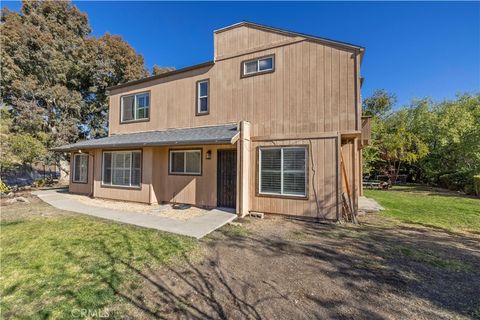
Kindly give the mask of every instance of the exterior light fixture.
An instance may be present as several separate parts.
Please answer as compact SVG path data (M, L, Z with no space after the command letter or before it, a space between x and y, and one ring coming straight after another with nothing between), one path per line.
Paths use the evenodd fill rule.
M210 150L209 149L206 153L206 159L210 160L211 159L212 151Z

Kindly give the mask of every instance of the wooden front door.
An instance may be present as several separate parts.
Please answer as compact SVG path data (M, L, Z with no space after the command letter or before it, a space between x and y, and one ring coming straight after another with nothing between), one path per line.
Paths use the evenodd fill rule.
M217 177L217 206L223 207L236 208L236 172L237 168L236 161L237 159L236 150L218 150Z

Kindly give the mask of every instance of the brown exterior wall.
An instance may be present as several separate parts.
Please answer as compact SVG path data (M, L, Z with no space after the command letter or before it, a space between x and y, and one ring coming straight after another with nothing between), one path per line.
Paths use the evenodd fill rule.
M70 156L71 161L70 162L70 175L69 192L79 194L90 195L92 191L93 173L93 172L92 168L94 164L92 156L89 156L88 169L88 174L87 183L81 183L73 182L73 173L74 171L73 166L74 164L73 157L75 153L72 152Z
M90 182L94 181L94 197L128 201L146 203L169 202L185 203L205 207L216 207L217 201L217 149L235 149L236 145L207 145L205 146L173 147L147 147L133 150L142 150L142 182L140 188L130 188L107 186L102 186L102 158L103 150L93 150L89 166L89 179L88 184L70 183L70 192L81 194L90 194L92 186ZM168 174L169 151L178 149L202 149L202 175L172 175ZM206 159L207 150L211 150L211 159ZM96 174L93 179L93 170Z
M235 54L238 54L242 52L256 50L265 46L273 46L281 44L288 41L294 40L297 37L272 32L268 32L256 28L245 26L238 27L221 32L215 33L214 40L214 56L218 59Z
M235 145L206 145L208 146L170 147L155 148L154 153L153 190L159 202L168 202L185 203L203 207L216 207L217 203L217 150L222 149L235 149ZM202 149L202 173L200 176L196 175L171 175L168 173L169 155L169 149L173 150L180 149ZM211 150L211 159L206 159L207 150Z
M115 187L107 186L102 186L102 163L103 151L108 151L99 149L95 150L95 164L94 171L95 169L94 186L94 197L130 201L135 202L152 203L151 197L152 169L153 148L147 148L137 148L131 150L142 150L142 180L140 188Z
M330 136L320 137L307 140L281 140L256 142L252 143L251 162L251 201L251 211L269 213L303 216L335 220L337 219L337 212L339 203L337 191L340 186L339 169L337 160L339 155L339 138L333 134ZM270 197L257 194L258 188L258 165L257 148L260 146L273 146L276 145L304 145L308 146L309 152L308 199L301 199Z
M139 189L105 188L101 186L101 150L95 150L95 197L151 203L162 202L173 202L193 204L198 206L215 207L217 203L217 149L237 148L237 212L244 214L249 211L313 217L335 220L341 216L341 193L343 184L340 165L340 154L344 155L349 180L355 197L361 192L361 153L358 138L343 141L342 148L341 133L359 132L361 124L360 113L360 61L359 52L352 49L309 40L300 36L290 36L244 26L215 33L215 64L121 88L110 91L109 134L117 134L176 128L194 127L244 121L248 121L248 135L242 135L241 144L229 145L193 146L188 148L202 148L202 176L168 175L168 147L143 148L142 185ZM270 197L257 194L258 174L257 147L274 145L307 145L309 149L308 199L299 199ZM150 91L150 121L120 124L120 99L122 95ZM267 55L275 55L275 72L242 78L241 73L242 61ZM196 116L196 81L209 79L209 115ZM212 159L206 160L206 150L212 150ZM239 189L249 193L242 199Z
M362 192L361 187L361 159L360 161L361 154L361 150L359 147L358 142L359 139L347 139L342 141L341 149L343 158L345 164L346 178L342 170L342 192L347 193L347 190L345 180L349 182L350 194L354 207L357 207L358 203L357 202L358 196L360 196Z
M245 120L252 124L252 136L282 134L357 130L358 103L356 85L359 80L356 54L350 50L325 45L311 41L303 40L251 53L245 53L222 60L217 60L214 65L127 87L112 90L110 94L110 111L109 126L111 134L220 124ZM150 120L146 122L120 124L120 96L146 90L151 90ZM244 78L240 77L241 62L248 59L275 54L275 72ZM196 81L210 78L210 111L209 115L195 116ZM217 47L225 54L243 48L246 40L249 44L247 48L261 44L263 40L247 40L233 34L246 32L246 26L238 29L233 29L216 35L216 41L223 42L220 38L232 36L228 43L231 48ZM279 39L285 36L254 29L253 34L265 34L265 39ZM251 39L262 38L257 35Z

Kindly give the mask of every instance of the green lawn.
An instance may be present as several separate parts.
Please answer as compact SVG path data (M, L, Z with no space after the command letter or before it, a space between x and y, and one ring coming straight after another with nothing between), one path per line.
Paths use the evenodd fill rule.
M117 292L124 286L133 286L142 284L136 270L144 270L146 266L154 268L166 263L174 263L181 261L182 257L195 251L196 242L192 239L140 228L114 223L79 215L71 215L42 203L3 206L0 238L1 252L1 282L0 286L2 318L39 319L47 318L66 319L78 314L80 309L98 310L117 305L119 314L122 307L128 305Z
M431 188L423 187L395 187L389 191L373 190L365 190L365 196L373 198L379 202L386 209L382 214L395 218L403 222L419 224L440 228L450 231L457 232L480 232L480 199L466 197L453 193Z

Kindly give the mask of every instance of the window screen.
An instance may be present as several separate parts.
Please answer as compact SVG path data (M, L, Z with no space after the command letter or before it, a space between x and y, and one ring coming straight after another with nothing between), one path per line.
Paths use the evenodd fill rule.
M201 175L201 150L171 150L170 155L169 174L180 174Z
M86 183L88 179L88 155L86 154L75 154L74 157L74 163L73 182L77 182Z
M282 147L280 148L261 148L259 154L259 189L260 193L267 194L295 196L306 196L306 187L307 151L306 147Z
M111 152L103 152L103 185L122 186L131 186L136 187L140 186L141 180L141 155L140 151L113 151Z
M143 93L127 96L122 97L121 108L121 121L125 122L137 120L148 119L149 117L149 93Z
M272 56L268 56L270 57L265 57L254 60L243 62L243 66L242 70L244 76L249 75L253 75L259 73L270 71L274 70L274 57Z

